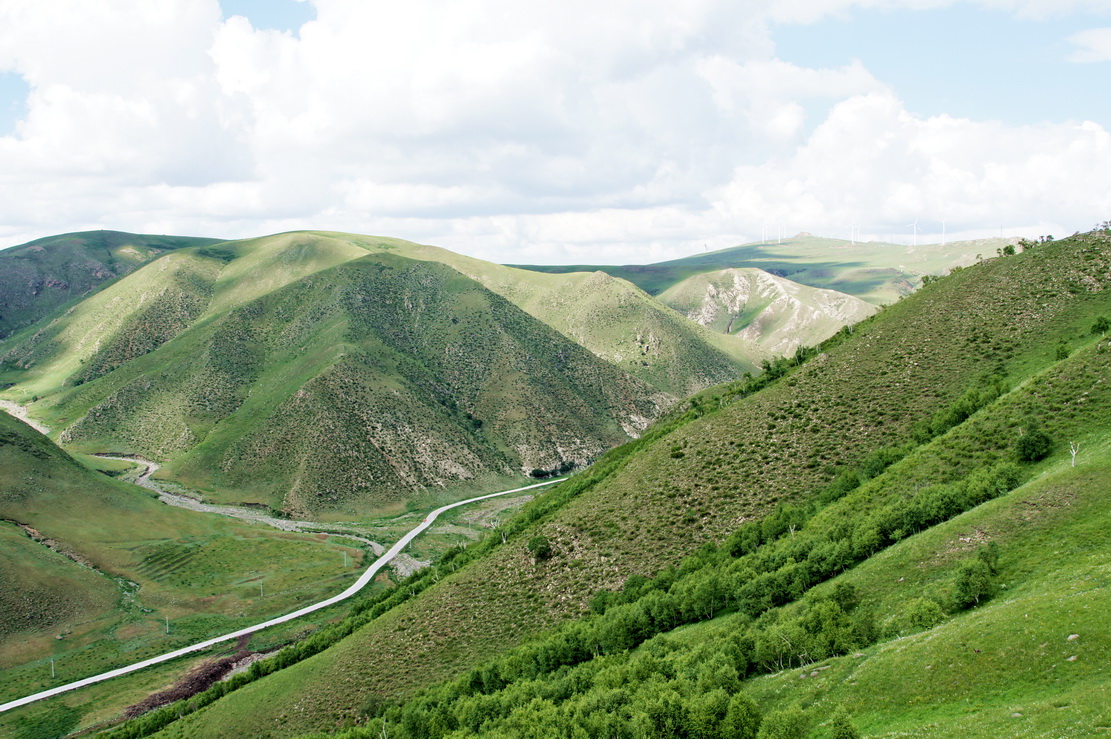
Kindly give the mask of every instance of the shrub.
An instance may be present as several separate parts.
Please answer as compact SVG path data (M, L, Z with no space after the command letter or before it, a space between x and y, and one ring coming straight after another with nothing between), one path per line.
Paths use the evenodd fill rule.
M917 597L907 601L901 606L892 623L894 634L903 634L914 633L931 628L944 621L946 617L940 605L932 599L921 597Z
M553 550L549 541L545 536L537 536L530 539L527 544L527 548L535 560L540 561L548 559L552 556Z
M1091 333L1093 334L1100 335L1108 333L1111 328L1111 319L1105 316L1098 317L1092 326Z
M833 715L829 724L830 730L829 736L833 739L861 739L861 733L852 722L848 714L843 708L839 708Z
M809 723L804 712L797 705L782 709L769 712L761 723L757 739L802 739L809 734Z
M992 589L992 576L989 567L980 558L964 561L958 570L953 592L953 601L955 608L962 609L969 608L979 603L981 599L989 597Z
M1021 436L1016 440L1015 447L1016 455L1019 461L1030 462L1040 461L1049 455L1053 441L1044 431L1033 425L1028 425Z

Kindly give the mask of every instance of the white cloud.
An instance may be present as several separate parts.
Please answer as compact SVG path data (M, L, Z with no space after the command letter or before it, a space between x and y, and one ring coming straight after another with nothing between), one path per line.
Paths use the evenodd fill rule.
M905 225L921 218L921 229L938 233L944 219L950 231L979 231L1004 223L1010 232L1025 226L1056 226L1058 235L1071 224L1091 225L1100 213L1111 212L1111 193L1101 181L1111 162L1111 133L1094 122L1009 127L997 121L979 122L943 116L920 118L910 115L891 93L871 93L840 102L804 145L783 161L738 167L730 184L714 193L715 204L723 219L737 223L768 221L816 230L847 232L853 220L876 236L908 232Z
M352 0L315 0L317 18L294 33L255 29L245 17L223 18L216 0L0 0L0 70L20 73L32 87L27 114L12 135L0 138L0 238L5 244L77 228L102 227L236 237L297 228L333 228L414 238L501 261L642 261L724 246L758 236L764 219L790 219L791 227L811 229L867 213L878 229L935 212L968 225L1041 213L1060 222L1093 222L1111 211L1093 174L1106 165L1106 133L1100 126L1067 124L1020 128L940 117L916 119L904 110L896 94L859 61L834 69L808 69L776 58L772 23L811 20L855 6L932 7L946 2L826 0L738 3L721 0L527 4L476 0L371 3ZM1038 0L989 0L1015 13L1036 14L1050 7Z
M1078 47L1069 57L1069 61L1084 63L1111 61L1111 28L1105 27L1085 30L1070 37L1069 42Z

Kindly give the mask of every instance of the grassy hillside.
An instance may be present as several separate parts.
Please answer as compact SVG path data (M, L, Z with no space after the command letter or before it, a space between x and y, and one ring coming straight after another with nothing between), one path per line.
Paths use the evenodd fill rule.
M195 321L227 312L309 275L373 253L389 253L404 257L447 264L479 282L598 356L669 394L684 395L753 370L766 353L757 345L746 342L728 342L690 322L626 282L599 273L552 276L514 269L455 254L440 248L391 239L322 232L295 232L195 249L158 262L103 294L85 301L47 325L5 342L7 349L0 354L9 370L0 374L0 382L19 382L18 393L26 399L49 392L59 384L86 381L133 357L149 351Z
M145 263L177 248L215 243L215 239L130 234L112 231L93 231L48 237L0 251L0 340L50 314L63 305L92 293L105 283L130 272Z
M923 275L940 275L955 266L966 266L976 261L978 255L991 258L1005 244L1015 243L1013 239L993 239L912 246L879 242L853 242L801 233L779 243L754 243L649 265L603 266L520 266L524 269L553 273L601 270L635 284L650 294L656 295L695 275L733 268L757 268L808 286L833 290L855 296L875 305L889 304L919 287Z
M441 248L399 240L324 233L322 237L340 239L372 251L392 253L409 258L446 264L473 279L603 359L664 392L680 397L755 369L767 353L751 342L729 342L701 329L625 280L615 279L602 272L551 275L508 267L460 255Z
M779 588L766 594L771 606L786 605L837 570L839 558L865 556L902 541L915 530L897 523L927 485L938 512L922 508L917 522L939 522L1019 485L1039 469L1012 462L1017 438L1031 432L1031 420L1048 430L1058 465L1066 439L1096 446L1106 430L1107 396L1081 387L1105 382L1108 352L1092 327L1111 312L1111 234L1098 232L1035 247L1018 255L976 264L931 284L828 343L799 367L781 361L760 383L741 384L696 396L689 411L663 420L641 440L610 453L586 473L540 497L524 515L532 523L458 572L313 658L253 683L166 730L165 736L199 736L219 730L289 736L379 712L382 703L410 697L422 687L453 678L567 620L587 614L598 587L618 592L629 577L654 575L701 548L704 554L658 581L665 587L689 572L743 558L740 583ZM707 571L706 581L688 580L684 597L703 593L710 606L689 606L689 616L699 621L731 606ZM724 542L746 521L767 519L771 528L757 527L770 549L703 547ZM752 589L744 591L747 618L762 619L767 607ZM824 563L812 570L798 566L820 544ZM536 558L526 545L541 536L551 555ZM771 650L761 658L766 666L792 657ZM811 617L808 611L785 615L783 627L802 628L790 619ZM528 663L516 663L504 675L530 674ZM626 631L613 631L615 653L622 652ZM770 645L783 643L774 628L767 635ZM810 528L825 540L794 535ZM954 565L939 578L955 578L960 563ZM856 616L841 620L852 635ZM695 666L713 655L695 655ZM521 727L507 735L531 735Z
M0 412L0 634L0 668L6 676L0 688L0 702L157 654L305 604L339 591L352 581L365 555L349 541L320 535L294 534L166 506L142 489L89 469L22 422ZM49 657L57 662L57 678L50 680ZM343 566L345 552L351 564Z
M760 345L775 357L793 354L800 346L815 346L845 326L857 323L875 312L875 307L855 297L834 291L811 288L754 268L722 270L695 275L670 287L659 295L659 300L696 322L716 332Z
M226 274L238 260L231 252L227 270L215 249L178 253L147 267L168 283L196 288L160 291L191 307L183 320L159 323L143 316L119 319L122 328L83 361L61 390L40 400L37 410L63 429L60 440L77 450L135 453L170 463L164 471L222 501L262 503L298 516L352 517L401 506L417 497L488 487L529 472L581 465L637 432L659 413L667 397L599 359L448 266L382 253L344 262L342 250L316 248L311 260L295 261L294 275L324 265L326 256L341 263L297 279L254 287L260 252L268 250L230 245L218 249L243 249L250 266L246 286ZM21 361L35 378L17 386L16 391L37 390L48 380L55 384L64 362L37 359L38 347L79 345L70 338L98 320L102 311L82 305L93 318L85 323L59 322L59 339L27 343L32 349ZM128 279L94 297L110 305L131 284ZM241 303L229 310L219 310L233 291ZM140 326L158 339L139 344ZM58 353L70 363L77 352ZM158 316L177 315L163 308Z

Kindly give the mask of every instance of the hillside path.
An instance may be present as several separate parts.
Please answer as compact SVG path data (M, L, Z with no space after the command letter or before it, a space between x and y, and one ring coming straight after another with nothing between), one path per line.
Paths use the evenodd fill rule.
M125 456L115 456L108 454L96 454L97 457L126 461L147 467L134 482L158 494L160 501L169 505L194 511L231 517L263 524L284 531L308 533L325 533L329 535L358 541L370 547L375 555L380 555L387 550L382 544L357 534L358 529L341 524L328 524L326 529L316 522L277 518L245 506L218 505L205 503L185 495L169 492L150 479L152 474L160 468L158 464L137 455Z
M0 400L0 407L10 415L22 421L44 435L49 434L50 428L30 418L26 408L10 400Z
M352 585L337 595L282 616L152 658L24 697L0 705L0 713L47 698L133 672L228 641L298 618L338 603L356 594L372 581L375 575L405 548L417 536L431 526L440 514L452 509L472 503L554 484L563 481L559 478L513 489L484 495L443 506L433 511L419 524L407 533L384 554L374 561Z

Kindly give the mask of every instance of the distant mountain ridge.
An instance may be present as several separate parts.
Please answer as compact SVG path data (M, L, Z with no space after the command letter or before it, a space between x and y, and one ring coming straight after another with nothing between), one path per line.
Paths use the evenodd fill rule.
M692 276L725 269L754 267L811 287L834 290L860 298L875 305L889 304L918 289L923 275L940 275L955 267L967 266L982 258L994 256L997 249L1019 240L1011 238L987 239L939 244L910 245L880 242L856 242L801 234L772 242L757 242L647 265L571 265L565 266L513 265L523 269L554 273L601 270L636 284L651 295L657 295Z
M93 291L106 282L124 275L169 251L184 247L218 243L220 239L132 234L114 231L90 231L42 238L25 244L0 250L0 340L46 316L61 306Z

